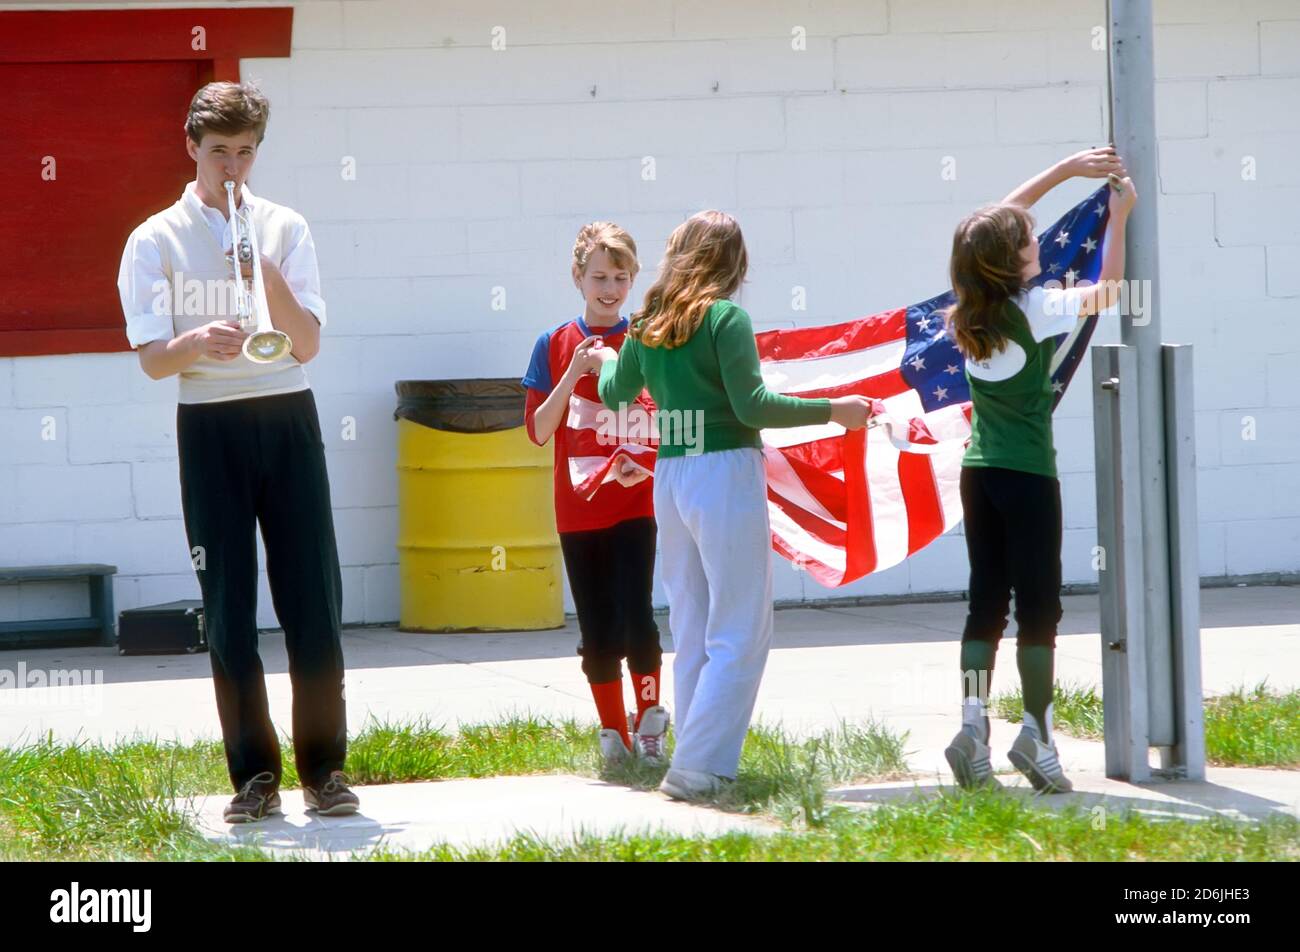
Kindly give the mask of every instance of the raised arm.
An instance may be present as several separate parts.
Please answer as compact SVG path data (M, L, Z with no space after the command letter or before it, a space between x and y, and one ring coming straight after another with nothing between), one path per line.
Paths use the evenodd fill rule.
M1022 184L1003 199L1003 204L1012 204L1027 208L1031 207L1053 188L1073 177L1102 178L1110 174L1123 176L1127 174L1122 161L1111 145L1081 151L1061 160Z
M1103 311L1114 305L1120 299L1120 290L1125 273L1125 248L1127 219L1137 199L1136 191L1130 178L1121 179L1118 186L1112 181L1108 204L1109 216L1103 242L1102 263L1097 283L1081 290L1080 301L1080 317L1086 317Z

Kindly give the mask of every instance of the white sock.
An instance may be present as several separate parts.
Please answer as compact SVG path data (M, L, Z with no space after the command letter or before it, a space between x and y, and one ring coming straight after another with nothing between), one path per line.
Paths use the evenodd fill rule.
M1052 744L1051 734L1052 716L1053 706L1050 702L1045 711L1044 724L1039 725L1035 717L1028 712L1024 712L1024 729L1033 735L1035 739L1047 746Z
M986 704L980 697L976 696L963 699L962 720L963 727L970 726L975 737L983 743L988 743L988 726Z

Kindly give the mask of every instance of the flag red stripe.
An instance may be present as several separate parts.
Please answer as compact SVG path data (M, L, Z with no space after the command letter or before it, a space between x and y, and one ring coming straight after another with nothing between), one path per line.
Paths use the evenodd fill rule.
M866 429L847 432L843 437L846 493L848 506L845 580L852 580L875 570L877 557L873 531L871 504L866 475Z
M828 522L779 494L776 490L768 489L768 500L777 506L794 522L806 531L828 545L844 547L847 541L846 530Z
M896 369L836 387L813 389L799 392L798 396L804 398L835 397L856 394L879 399L886 399L907 392L913 388L906 382L900 369Z
M767 331L755 335L761 360L774 360L814 358L858 350L906 337L906 308L899 308L835 325Z
M908 555L915 553L944 531L943 512L929 455L902 453L898 461L898 471L906 502L908 523Z

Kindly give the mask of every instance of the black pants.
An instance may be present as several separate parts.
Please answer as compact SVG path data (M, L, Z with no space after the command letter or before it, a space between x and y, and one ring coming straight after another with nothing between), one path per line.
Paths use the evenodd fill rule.
M302 783L317 786L334 770L343 770L346 748L343 653L340 645L342 591L323 445L314 397L309 389L293 393L215 403L178 405L177 423L182 499L187 534L202 592L217 704L231 780L236 789L264 770L281 779L280 746L269 714L263 669L257 648L256 608L257 572L256 524L260 523L274 610L284 631L293 694L292 727L296 766Z
M662 659L659 631L653 617L652 590L657 525L651 517L625 520L607 529L560 533L561 546L582 636L577 651L582 657L582 669L590 683L606 683L621 678L621 662L626 657L630 671L644 675L659 670Z
M1015 590L1015 616L1018 626L1017 639L1020 644L1053 646L1062 612L1060 598L1061 576L1062 514L1059 481L1054 478L1013 470L989 467L966 467L961 470L960 489L964 512L965 534L970 563L969 609L962 640L999 641L1006 626L1011 589Z

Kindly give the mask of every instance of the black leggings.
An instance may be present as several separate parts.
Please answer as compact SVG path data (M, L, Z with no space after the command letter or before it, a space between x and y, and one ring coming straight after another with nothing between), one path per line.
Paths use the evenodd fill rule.
M577 649L582 658L582 670L591 684L607 683L621 678L621 662L626 657L631 673L646 674L660 670L662 656L659 632L653 616L652 589L657 525L652 517L628 519L606 529L560 533L560 542L582 636Z
M1011 589L1015 590L1015 613L1018 644L1055 646L1057 626L1062 614L1060 598L1061 575L1062 515L1059 481L1055 478L1014 470L990 467L963 467L960 486L970 567L969 610L962 637L963 641L981 640L997 643L1006 628Z

